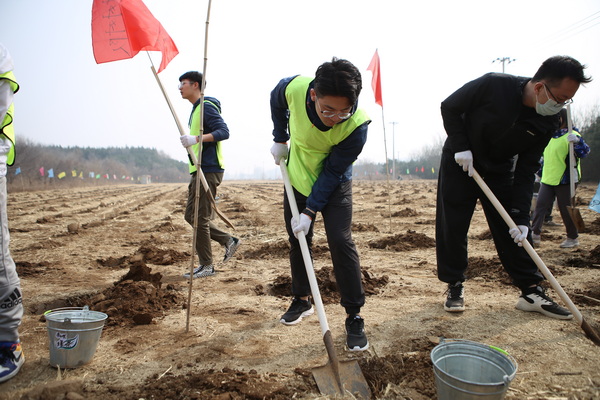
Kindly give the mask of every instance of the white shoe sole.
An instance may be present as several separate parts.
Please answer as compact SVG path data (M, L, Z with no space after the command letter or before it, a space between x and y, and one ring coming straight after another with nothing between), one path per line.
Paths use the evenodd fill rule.
M520 297L515 307L515 308L522 311L531 312L537 312L549 317L556 319L565 320L569 320L573 318L573 314L565 315L561 315L552 313L545 310L540 305L532 304Z
M290 322L286 321L282 318L280 320L281 323L285 325L290 326L295 325L301 322L303 318L311 315L314 314L314 307L311 307L310 309L302 313L299 318L295 320Z
M464 305L460 307L447 307L445 304L444 306L444 310L448 312L461 312L465 311L465 307Z
M369 346L369 343L367 342L366 346L362 348L361 348L358 346L356 346L352 348L350 348L347 346L348 351L356 352L359 351L363 351L368 350Z

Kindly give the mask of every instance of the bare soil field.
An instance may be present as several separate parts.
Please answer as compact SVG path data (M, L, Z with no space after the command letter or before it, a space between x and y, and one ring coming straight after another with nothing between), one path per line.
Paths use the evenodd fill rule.
M98 187L62 190L9 193L9 219L11 248L22 282L25 313L20 331L26 361L19 375L0 386L0 399L322 399L310 370L328 361L316 313L291 328L278 322L290 303L288 247L282 216L283 184L277 181L225 181L218 192L218 207L235 225L234 233L243 243L232 260L222 264L223 249L214 242L217 275L192 281L191 299L188 303L189 283L182 276L192 265L192 231L183 218L187 188L186 184L160 184ZM446 286L436 278L435 239L434 233L436 181L354 181L354 239L359 249L367 298L362 313L370 343L369 351L351 354L345 350L344 313L337 295L322 221L316 220L314 263L339 359L357 359L375 399L437 399L430 353L440 338L465 339L500 347L517 359L518 371L506 395L510 399L600 399L600 348L587 338L576 321L560 321L514 309L519 293L501 267L481 208L477 208L469 234L470 265L466 285L466 312L453 315L442 310ZM564 226L545 226L539 254L586 320L597 329L600 318L600 215L586 208L597 187L583 184L578 190L579 206L588 230L580 235L580 247L573 249L558 248L565 235ZM43 312L61 307L85 307L109 314L92 362L66 371L49 365L49 339ZM549 287L549 295L558 300L558 295Z

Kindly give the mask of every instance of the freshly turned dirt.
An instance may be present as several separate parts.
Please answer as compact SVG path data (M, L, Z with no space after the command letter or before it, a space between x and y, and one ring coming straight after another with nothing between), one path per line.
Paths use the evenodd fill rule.
M183 219L187 185L161 184L101 187L8 194L12 252L23 286L25 313L20 331L27 363L16 377L0 385L0 399L228 399L322 399L310 370L328 362L316 313L291 328L277 322L290 303L289 249L282 216L283 183L275 181L225 181L219 190L218 207L235 225L234 235L243 241L233 260L222 264L223 249L213 242L217 275L192 281L191 301L188 281L181 276L193 266L190 228ZM430 351L444 338L472 340L503 348L518 361L518 371L505 398L514 399L600 399L600 348L587 338L576 321L561 321L514 309L519 293L500 264L481 207L476 210L469 234L469 263L465 313L449 314L442 309L446 286L437 279L435 251L435 181L354 182L354 212L353 233L361 258L366 304L362 311L371 348L359 354L345 351L344 313L339 300L322 220L317 218L313 252L314 266L338 357L357 361L375 399L403 399L424 400L437 398ZM580 205L588 230L580 235L580 247L562 250L558 246L565 236L564 226L544 227L541 247L536 250L589 324L597 330L600 312L600 215ZM92 362L78 368L59 371L49 365L49 342L43 312L61 307L85 307L109 315ZM597 188L581 184L577 196L587 204ZM549 294L558 301L558 294L547 284Z

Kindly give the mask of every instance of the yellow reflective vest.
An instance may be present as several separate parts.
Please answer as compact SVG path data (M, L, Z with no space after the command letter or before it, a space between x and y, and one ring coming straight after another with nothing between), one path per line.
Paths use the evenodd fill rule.
M11 166L14 164L15 156L15 138L13 122L14 108L14 104L11 103L3 120L0 126L0 134L2 138L6 138L12 143L11 147L7 156L7 165ZM12 71L10 71L0 75L0 79L4 79L8 81L10 86L14 93L15 93L19 90L19 86L16 81L16 79Z
M288 104L289 114L290 149L287 162L290 180L293 187L305 196L309 196L313 186L323 169L325 159L331 152L332 147L343 141L362 124L369 120L368 116L363 110L359 109L348 119L341 123L335 125L329 130L324 132L320 130L311 122L306 110L306 93L313 78L298 76L291 81L286 88L285 96Z
M200 114L202 109L200 103L195 109L192 115L190 126L190 135L199 136L200 134L200 129L202 121L202 118ZM217 161L221 169L225 168L224 164L222 151L222 147L220 142L215 142L216 149L216 153ZM192 151L197 157L198 155L199 148L202 144L201 140L200 142L191 146ZM190 157L189 162L189 174L195 173L197 169ZM220 109L217 105L212 102L208 100L204 100L204 104L210 104L220 111ZM202 151L206 150L203 147ZM201 160L198 161L201 163Z
M554 186L559 185L564 174L567 169L567 165L569 156L569 150L568 133L567 133L557 138L552 138L546 147L543 153L544 163L542 169L542 173L541 182L547 185ZM577 166L578 176L577 183L581 176L581 172L579 160L576 156L575 158ZM571 132L579 136L581 135L576 131L574 130Z

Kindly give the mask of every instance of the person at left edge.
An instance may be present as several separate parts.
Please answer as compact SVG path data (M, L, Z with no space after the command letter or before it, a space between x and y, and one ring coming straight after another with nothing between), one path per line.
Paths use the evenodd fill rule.
M365 112L357 108L358 97L362 88L361 75L357 68L347 60L333 58L332 62L326 62L317 68L315 78L300 76L295 76L282 79L271 93L271 112L274 125L273 133L274 141L271 152L278 166L282 158L287 158L288 173L300 214L299 221L293 218L287 196L284 196L284 219L290 243L290 256L293 300L289 308L279 321L286 325L294 325L314 312L309 296L311 291L297 235L303 230L310 250L312 246L314 223L318 211L322 215L336 279L341 296L341 304L346 310L346 344L350 351L367 350L369 345L360 311L365 301L358 253L351 234L352 211L352 164L361 152L366 141L369 119Z
M22 297L20 283L15 264L9 250L10 239L9 235L7 211L7 185L6 181L7 165L13 165L15 158L15 140L13 124L13 94L20 90L13 72L13 61L7 49L0 43L0 384L14 377L20 370L24 362L24 356L20 342L18 328L21 323L23 312Z
M228 261L234 254L241 243L241 240L219 229L212 221L214 214L209 196L216 196L217 190L223 179L224 168L220 142L229 138L229 130L221 115L221 104L215 97L204 97L204 116L200 116L201 87L203 78L202 73L195 71L189 71L180 76L179 90L183 99L187 99L193 106L189 121L190 135L182 135L180 139L183 146L192 150L193 154L198 154L198 147L202 141L201 164L201 170L205 177L211 193L207 193L201 185L200 190L199 206L197 220L197 230L195 248L199 258L199 266L194 269L193 278L206 277L215 274L211 243L211 239L222 245L225 250L224 262ZM188 196L185 213L185 220L194 228L195 200L197 175L197 170L190 156L189 167L191 177L188 189ZM200 138L200 123L203 123L203 134ZM189 273L185 273L184 277L189 278Z

